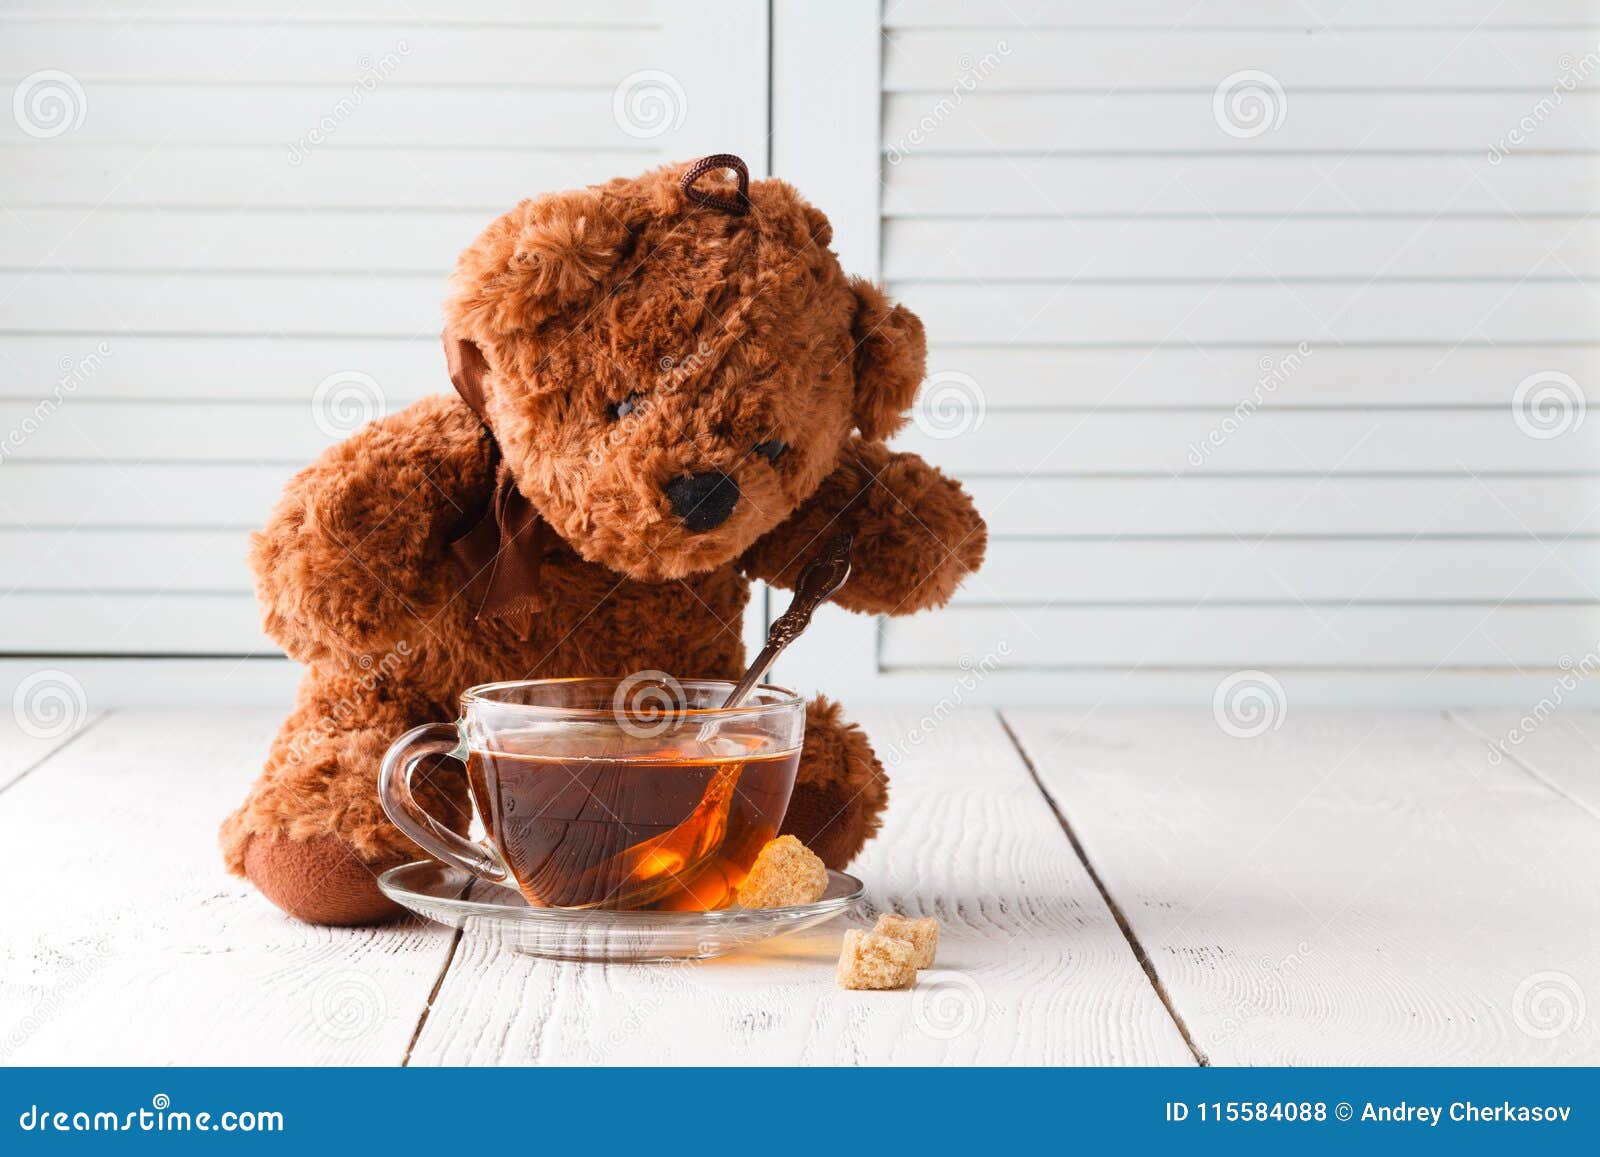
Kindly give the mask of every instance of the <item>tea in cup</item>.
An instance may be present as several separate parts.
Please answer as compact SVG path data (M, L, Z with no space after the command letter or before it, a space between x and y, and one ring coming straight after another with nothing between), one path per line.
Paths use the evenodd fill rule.
M730 905L761 848L777 834L792 792L804 733L804 701L792 691L763 686L738 708L720 708L734 684L714 680L683 681L653 676L646 679L569 679L510 682L474 687L463 694L458 724L427 724L400 738L384 757L379 794L389 818L431 856L495 883L513 883L532 907L577 909L712 910ZM488 841L480 843L461 836L420 809L409 787L418 760L443 754L466 762L468 784Z

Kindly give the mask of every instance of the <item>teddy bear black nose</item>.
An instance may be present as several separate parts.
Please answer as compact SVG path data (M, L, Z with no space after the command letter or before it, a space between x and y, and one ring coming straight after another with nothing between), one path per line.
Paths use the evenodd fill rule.
M676 479L664 488L673 511L681 520L686 529L696 533L710 530L722 524L729 517L738 501L740 491L734 479L720 472L698 472Z

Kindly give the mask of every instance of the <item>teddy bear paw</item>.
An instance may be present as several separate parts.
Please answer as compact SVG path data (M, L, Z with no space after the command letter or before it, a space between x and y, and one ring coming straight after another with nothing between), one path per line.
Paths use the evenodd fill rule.
M253 835L244 851L244 872L259 891L285 913L308 923L336 926L363 926L381 923L399 916L403 910L378 889L376 878L386 865L369 866L335 835L321 835L298 841L281 832Z

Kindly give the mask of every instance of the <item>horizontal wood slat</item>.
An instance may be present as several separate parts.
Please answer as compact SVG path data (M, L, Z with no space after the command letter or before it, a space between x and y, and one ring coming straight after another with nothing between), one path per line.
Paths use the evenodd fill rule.
M147 334L209 335L218 333L263 335L343 334L407 338L437 334L442 326L440 307L446 292L445 278L439 274L350 276L189 273L39 273L0 273L0 298L10 297L0 321L6 332L79 334L118 331Z
M404 273L436 277L441 288L459 253L486 227L487 215L477 212L436 212L395 209L374 211L242 210L124 210L102 209L19 209L0 217L0 260L8 268L65 270L326 271L356 274Z
M1566 28L1496 30L1491 36L1443 28L1350 31L1334 28L1309 37L1302 28L1231 30L1223 34L1198 32L1181 24L1165 29L1070 31L1052 28L897 30L889 35L885 53L885 92L950 91L962 75L970 75L985 91L1085 89L1127 90L1215 89L1221 79L1247 66L1270 74L1291 92L1307 88L1382 90L1512 88L1548 92L1560 71L1557 61L1594 48Z
M1600 542L1394 540L1390 541L1148 541L1042 542L1005 539L991 542L985 567L957 592L955 604L1002 604L1007 606L1166 602L1186 604L1409 601L1579 601L1600 603Z
M22 591L9 594L0 609L7 653L117 654L122 653L169 655L220 654L279 654L278 648L260 632L257 601L250 594L142 593L38 593Z
M390 9L386 22L299 24L276 17L271 22L173 25L144 19L125 20L115 25L81 27L49 21L6 21L0 24L0 77L14 79L33 72L43 56L84 83L136 81L217 84L273 83L355 85L363 80L404 84L485 84L595 87L658 63L657 32L649 27L503 28L486 37L480 28L423 25L416 14L401 6Z
M1464 475L1484 471L1594 472L1600 464L1600 424L1583 423L1565 436L1543 439L1528 436L1519 426L1510 406L1492 411L1271 411L1249 415L1230 433L1231 417L1205 411L1187 412L988 413L972 431L946 438L934 432L961 427L941 424L935 402L929 402L928 417L899 436L896 443L956 472L1023 474L1049 472L1120 474L1188 472L1356 473L1386 471Z
M149 462L125 465L78 463L47 464L13 460L0 465L0 523L39 530L45 527L80 530L88 526L152 530L159 527L229 528L243 529L261 526L288 478L305 463L252 465L235 462L201 465L179 465Z
M1217 537L1304 536L1502 536L1539 535L1555 540L1570 534L1600 535L1600 479L1473 477L1352 478L1347 476L1242 478L1195 473L1164 478L1093 477L1081 478L972 478L966 484L994 534L1038 537L1171 535Z
M41 530L0 528L0 555L9 561L4 580L6 597L21 591L150 592L192 592L242 594L251 592L251 577L246 564L248 532L242 529L154 530L139 527L126 530L76 529ZM6 601L0 598L0 619L6 615Z
M1486 278L1515 280L1527 277L1593 278L1600 273L1600 225L1583 218L1433 220L1281 219L1266 217L1248 220L1168 220L960 221L911 220L886 222L884 237L884 276L895 279L959 279L991 284L1019 280L1253 278L1431 278Z
M885 670L918 668L971 669L992 655L1001 669L1140 668L1271 669L1317 668L1539 670L1555 672L1600 641L1600 606L1430 606L1280 607L1210 607L1199 613L1184 607L1004 608L952 608L921 620L889 620L884 623L880 659Z
M1131 346L1124 348L964 346L935 344L929 349L928 366L935 383L954 373L970 377L992 408L1174 407L1231 410L1243 403L1263 409L1354 406L1386 407L1467 405L1510 408L1519 383L1534 373L1551 369L1571 377L1573 397L1600 398L1600 346L1454 347L1309 347L1304 354L1292 343L1209 349Z
M661 19L663 0L588 0L580 9L531 5L522 0L410 0L401 10L407 19L426 19L430 25L457 22L488 22L518 25L616 25L649 24ZM316 7L284 11L280 4L260 0L220 8L209 0L154 0L139 10L143 19L208 23L324 23L332 21L394 21L397 8L392 0L339 0ZM0 14L19 20L128 20L127 12L111 0L0 0Z
M512 141L529 147L502 151L458 147L339 150L331 145L307 152L299 164L289 164L286 141L253 145L138 145L81 142L73 135L23 144L0 142L0 200L15 208L72 206L95 210L124 207L275 208L299 211L315 207L374 209L407 208L474 212L482 225L526 196L600 181L649 168L656 158L633 151L578 148L559 149L517 135Z
M451 391L437 333L399 340L354 339L341 337L288 337L270 334L233 337L147 337L108 330L102 333L66 336L0 336L0 398L33 399L49 396L59 384L76 399L189 398L219 401L238 399L300 401L313 397L318 383L329 376L354 370L369 376L389 402L408 401L426 394Z
M1403 151L1462 152L1479 156L1526 117L1539 119L1526 148L1537 151L1564 150L1595 151L1597 144L1592 128L1600 111L1600 96L1582 90L1564 95L1556 116L1549 109L1551 93L1507 92L1356 94L1299 91L1274 102L1285 114L1275 128L1246 138L1226 131L1213 111L1213 93L1155 94L1119 91L1113 94L1002 93L981 89L959 100L948 93L885 94L884 137L886 154L1047 152L1065 150L1136 154L1151 151L1206 152L1254 156L1289 151L1326 152L1332 161L1349 152Z
M296 142L301 150L437 146L456 147L581 146L623 152L650 152L616 122L610 89L506 89L485 100L482 93L467 89L379 83L368 91L352 85L231 84L202 90L171 83L133 84L107 81L92 84L82 125L72 132L74 143L274 145L287 165ZM0 142L22 142L28 138L14 117L0 120ZM318 129L327 136L319 145L310 136Z
M1172 345L1306 341L1315 344L1431 342L1449 347L1458 343L1591 343L1595 335L1596 294L1592 287L1567 281L1514 284L1457 282L1433 283L1424 290L1409 284L1371 283L1281 285L1276 282L1219 285L1211 283L1145 285L1089 284L972 286L898 282L891 287L943 341L1036 344L1139 343Z
M1506 25L1592 26L1598 23L1592 0L1527 0L1512 7L1501 0L1414 0L1401 6L1389 0L1301 0L1289 6L1273 0L1141 0L1137 3L1099 5L1077 0L1008 0L999 10L965 0L897 0L885 6L884 23L889 28L966 26L1038 28L1051 27L1093 28L1130 27L1165 30L1175 27L1240 29L1283 28L1314 32L1330 28L1493 28Z
M1486 129L1481 152L1450 156L1345 154L1336 157L1263 153L1081 156L1067 154L998 157L937 155L919 150L883 167L883 210L892 218L924 215L988 218L1010 215L1100 214L1150 216L1184 214L1210 220L1214 215L1261 214L1276 220L1284 216L1408 214L1426 219L1464 215L1587 214L1600 196L1600 158L1517 153L1511 163L1491 164L1485 154L1495 137Z

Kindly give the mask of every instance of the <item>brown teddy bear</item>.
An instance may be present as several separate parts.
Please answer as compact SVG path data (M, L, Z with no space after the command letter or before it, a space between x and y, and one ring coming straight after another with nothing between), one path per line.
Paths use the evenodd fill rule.
M458 693L472 684L522 677L617 676L652 668L687 677L738 679L746 662L740 627L752 579L789 587L822 540L841 527L854 533L853 574L834 601L861 614L903 614L943 604L984 555L985 526L961 487L914 455L892 452L883 441L902 425L925 370L922 323L866 281L845 276L830 248L830 223L782 180L749 181L741 160L724 155L524 201L492 224L460 257L446 305L446 349L458 395L431 396L362 429L294 478L251 549L266 631L308 670L256 786L220 832L226 863L292 916L329 925L378 922L396 911L374 885L377 871L418 854L380 810L376 770L389 743L417 723L454 718ZM784 825L834 867L843 867L875 832L887 797L885 776L864 735L825 697L810 703L796 786ZM460 766L443 761L418 789L424 806L464 828L469 812Z

